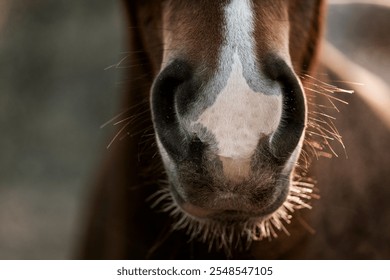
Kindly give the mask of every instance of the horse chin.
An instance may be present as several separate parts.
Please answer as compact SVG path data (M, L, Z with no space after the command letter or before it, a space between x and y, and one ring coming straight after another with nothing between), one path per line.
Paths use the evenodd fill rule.
M211 247L223 250L228 254L233 248L242 250L246 248L254 241L265 239L272 239L278 236L277 232L281 230L287 231L283 224L289 223L291 216L287 213L288 211L284 204L289 204L289 192L284 193L274 202L266 208L256 211L221 210L217 210L198 206L183 200L175 189L171 187L169 193L170 199L169 204L165 208L175 218L174 230L184 230L188 235L190 240L198 240L209 243Z

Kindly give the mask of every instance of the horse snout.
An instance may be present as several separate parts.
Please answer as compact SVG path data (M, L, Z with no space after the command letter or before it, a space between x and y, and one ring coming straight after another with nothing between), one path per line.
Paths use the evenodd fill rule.
M214 73L214 77L201 77L197 68L182 60L175 60L167 65L155 79L152 91L152 112L158 146L169 179L172 196L181 209L192 217L218 220L231 215L231 219L246 219L266 216L277 210L284 202L288 194L292 171L300 151L300 144L305 124L305 104L302 89L293 71L282 59L274 58L265 61L262 72L253 79L246 74L240 58L235 53L229 73Z

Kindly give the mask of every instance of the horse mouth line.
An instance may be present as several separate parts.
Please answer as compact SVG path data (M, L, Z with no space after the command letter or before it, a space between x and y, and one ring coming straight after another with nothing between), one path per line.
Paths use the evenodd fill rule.
M270 214L261 213L249 212L234 210L217 210L207 209L193 205L189 203L185 203L180 206L181 210L183 211L192 218L202 221L210 221L224 223L226 224L241 223L247 222L253 220L259 220L263 219Z

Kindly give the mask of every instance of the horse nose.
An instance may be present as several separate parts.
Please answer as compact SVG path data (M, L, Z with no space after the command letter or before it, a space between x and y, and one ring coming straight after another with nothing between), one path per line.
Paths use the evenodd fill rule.
M205 82L199 83L202 79L196 78L194 67L189 63L183 60L175 59L164 68L155 80L152 89L151 100L153 121L159 145L174 161L181 161L189 158L194 162L201 159L207 147L208 156L217 156L223 164L225 172L233 175L237 178L236 173L243 177L247 177L251 159L257 153L266 151L268 155L282 164L286 162L291 155L297 148L302 137L306 121L306 108L303 91L299 82L291 67L280 57L270 55L262 64L263 77L270 86L263 89L264 93L253 91L243 75L241 62L237 60L232 67L232 72L225 85L218 94L214 101L197 112L199 105L209 98L204 86Z
M228 211L238 211L247 215L251 213L266 214L280 206L286 198L288 192L290 177L293 167L291 154L298 150L305 123L305 103L301 87L294 73L284 60L277 58L263 62L263 70L256 72L245 73L242 63L238 56L234 56L229 72L214 73L214 77L223 79L218 88L213 78L205 78L194 65L182 60L173 60L163 69L154 81L151 94L152 115L158 144L164 165L171 183L171 190L176 202L192 206L208 209L207 215L223 215ZM257 79L257 83L249 78Z

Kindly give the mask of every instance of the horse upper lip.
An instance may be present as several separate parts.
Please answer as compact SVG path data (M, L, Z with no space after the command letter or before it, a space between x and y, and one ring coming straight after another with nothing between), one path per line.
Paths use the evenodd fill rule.
M271 188L267 190L263 190L265 193L231 191L218 189L204 191L200 194L187 193L184 198L179 190L171 185L171 193L176 203L185 214L199 220L228 221L247 221L253 219L257 220L269 216L274 212L285 202L288 192L288 187L281 190L277 188Z

